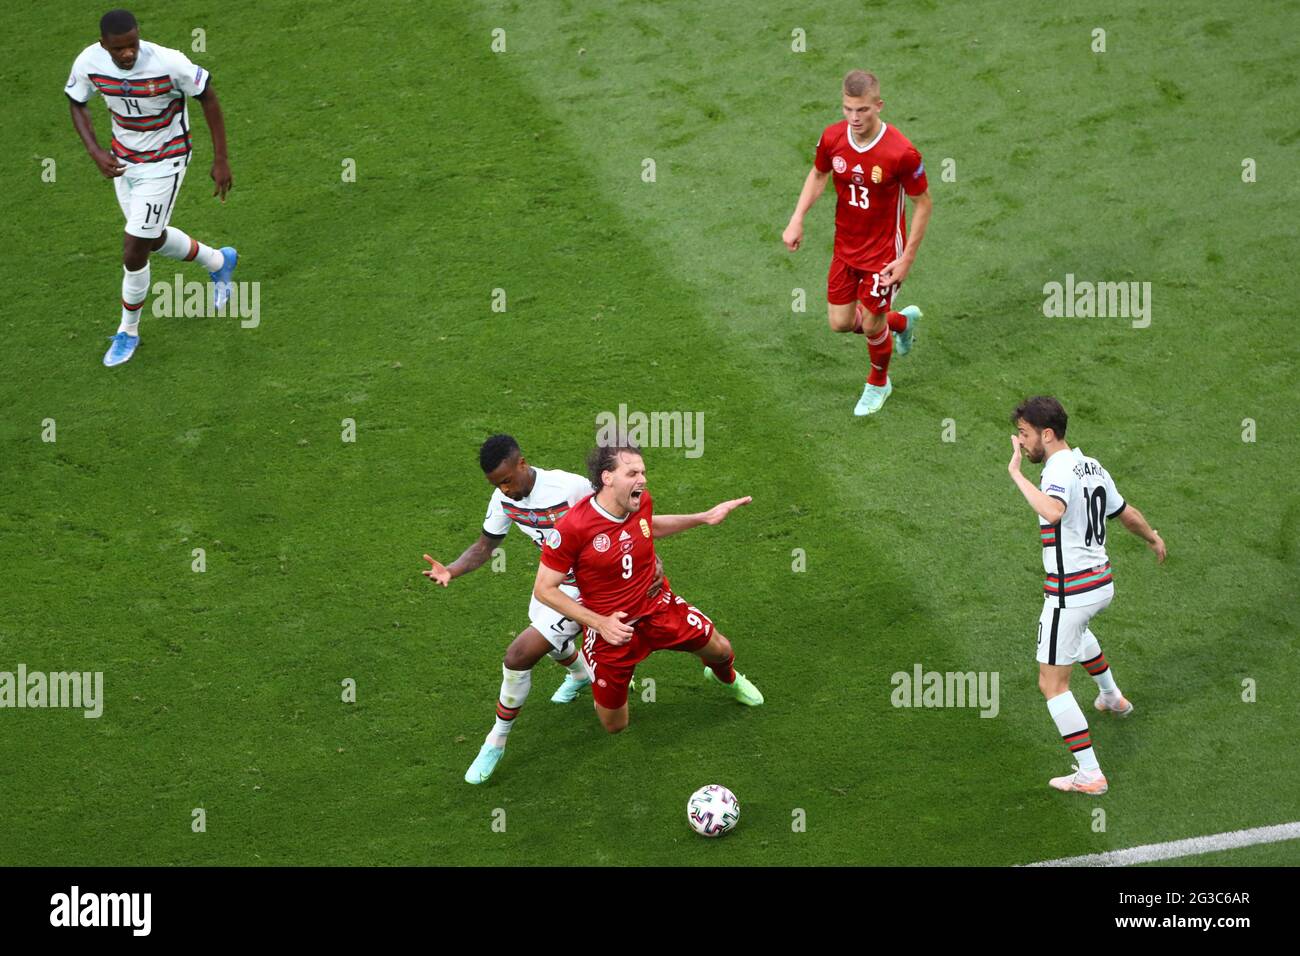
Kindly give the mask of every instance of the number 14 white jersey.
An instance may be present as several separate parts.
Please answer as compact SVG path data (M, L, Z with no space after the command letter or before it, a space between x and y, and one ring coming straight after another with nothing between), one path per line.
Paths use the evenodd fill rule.
M1109 473L1094 459L1075 448L1058 450L1044 464L1040 485L1042 492L1066 504L1065 512L1058 524L1049 524L1040 518L1040 534L1045 572L1044 593L1046 599L1061 608L1092 604L1113 596L1113 580L1105 545L1107 520L1118 516L1127 506Z
M112 119L111 151L127 168L129 176L141 179L174 175L178 163L186 165L192 148L186 98L200 95L210 82L207 72L190 61L182 52L141 40L137 60L129 72L117 67L109 53L98 42L86 47L76 59L64 90L69 98L84 105L96 94L104 97Z

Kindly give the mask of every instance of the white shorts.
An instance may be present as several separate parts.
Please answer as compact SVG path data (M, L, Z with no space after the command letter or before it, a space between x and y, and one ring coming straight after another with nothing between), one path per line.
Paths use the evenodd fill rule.
M1036 658L1039 663L1055 665L1068 665L1082 662L1084 645L1095 638L1089 627L1090 620L1110 605L1114 595L1108 595L1096 603L1075 607L1058 607L1051 601L1045 601L1038 627L1037 650Z
M549 655L557 660L563 660L572 655L576 648L575 640L581 629L580 625L539 601L535 596L530 599L529 614L530 624L542 634L555 649ZM568 596L578 600L578 591L574 587L562 586L561 590Z
M161 236L168 223L187 169L186 163L178 162L174 171L164 176L132 177L130 171L113 180L119 204L126 219L125 231L132 236L154 239Z

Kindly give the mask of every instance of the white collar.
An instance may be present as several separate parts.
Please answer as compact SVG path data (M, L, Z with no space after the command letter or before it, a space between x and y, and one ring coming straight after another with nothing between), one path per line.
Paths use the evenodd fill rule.
M880 129L870 143L865 146L859 146L854 139L851 127L846 128L847 138L848 142L853 149L859 153L863 153L867 152L875 146L883 136L888 127L886 123L882 120Z
M608 520L620 523L627 520L630 514L626 515L621 518L615 517L602 507L598 502L595 494L592 494L591 503L593 507L597 512Z

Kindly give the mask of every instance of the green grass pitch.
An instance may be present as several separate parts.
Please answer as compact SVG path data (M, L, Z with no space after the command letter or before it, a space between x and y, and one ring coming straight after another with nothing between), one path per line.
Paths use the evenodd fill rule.
M190 51L195 27L226 112L235 187L224 207L210 197L211 146L199 107L190 107L197 153L171 222L204 241L239 246L241 280L261 282L261 324L146 316L136 358L111 371L99 363L118 318L121 213L72 129L60 91L75 53L95 38L99 6L22 2L8 15L7 124L0 490L0 669L103 671L105 713L0 709L0 864L1017 864L1299 819L1296 443L1297 10L1267 1L1241 17L1205 0L1166 8L1105 1L1082 9L990 3L578 3L373 3L365 16L310 3L136 3L145 39ZM637 674L655 681L656 701L633 700L630 731L607 738L584 697L568 708L548 703L562 671L544 661L495 778L476 789L461 780L491 722L503 648L524 624L536 549L512 531L503 572L479 571L442 592L419 575L423 551L449 561L476 537L489 492L475 461L482 437L506 429L540 466L580 470L598 412L628 408L704 413L704 455L652 448L647 470L660 512L695 511L744 493L755 502L726 521L660 543L675 589L714 617L768 702L749 711L710 691L693 657L657 654ZM1069 439L1103 462L1170 545L1167 565L1113 525L1117 599L1095 627L1136 717L1091 722L1112 791L1100 801L1049 791L1046 779L1069 768L1036 686L1033 656L1040 564L1034 517L1006 476L1010 407L1026 393L1057 393L1071 414ZM924 153L936 210L901 300L927 310L912 355L893 360L894 396L876 418L851 417L867 362L862 340L829 332L823 308L834 193L814 207L800 253L779 243L822 127L838 118L838 78L859 65L882 77L885 112ZM891 707L891 674L923 668L1000 674L1000 713ZM1044 318L1043 285L1077 278L1152 283L1152 320ZM711 781L733 788L744 808L737 832L702 841L685 826L686 796ZM1295 843L1219 856L1224 862L1300 864ZM203 274L155 256L154 281ZM1073 688L1090 715L1093 684L1078 673ZM91 104L102 143L109 132L102 102Z

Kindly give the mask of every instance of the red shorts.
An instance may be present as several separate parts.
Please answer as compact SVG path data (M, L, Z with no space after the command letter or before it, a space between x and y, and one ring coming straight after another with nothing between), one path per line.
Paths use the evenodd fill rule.
M881 285L877 271L861 270L849 265L837 256L833 256L828 276L827 299L830 304L839 305L861 301L871 314L887 313L891 308L897 285Z
M710 618L667 589L667 585L651 614L638 620L633 626L633 638L624 645L611 645L592 628L586 629L583 650L583 661L592 680L592 691L595 702L606 709L617 709L626 704L629 686L636 665L658 649L692 652L702 649L711 638L714 628Z

